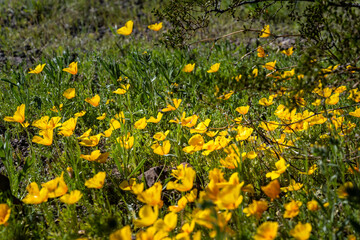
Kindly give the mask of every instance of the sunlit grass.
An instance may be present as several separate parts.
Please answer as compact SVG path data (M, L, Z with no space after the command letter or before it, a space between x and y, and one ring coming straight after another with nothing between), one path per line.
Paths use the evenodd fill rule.
M358 157L359 153L358 134L360 92L350 83L337 82L336 70L346 71L349 76L359 76L350 67L333 65L325 61L309 61L309 69L298 68L297 64L301 57L301 44L293 49L281 52L267 46L249 55L244 62L238 59L248 53L243 49L234 51L235 47L227 42L218 44L210 50L206 45L190 50L170 50L151 41L131 39L134 30L154 35L144 30L151 23L139 23L130 29L124 20L120 34L111 36L117 42L123 42L110 55L103 56L96 51L76 55L69 51L54 53L54 57L44 57L29 69L23 66L14 66L9 74L2 73L2 108L0 115L6 130L0 137L1 174L9 178L11 187L1 185L0 236L5 239L129 239L133 236L139 239L208 239L212 238L257 239L291 238L300 239L349 239L359 231ZM311 81L314 87L298 88L302 79ZM266 34L259 41L264 47L272 36ZM253 38L258 38L259 34L255 32Z

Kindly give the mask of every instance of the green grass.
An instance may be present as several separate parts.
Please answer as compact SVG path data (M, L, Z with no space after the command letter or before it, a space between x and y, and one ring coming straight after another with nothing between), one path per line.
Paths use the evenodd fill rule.
M358 168L359 143L358 118L348 114L358 108L359 103L347 98L354 82L343 83L344 75L329 74L326 78L318 71L332 65L324 60L303 66L304 58L301 54L302 43L296 43L297 48L292 56L285 56L275 47L266 46L272 39L257 39L258 43L236 45L224 40L213 45L201 44L187 50L169 49L158 43L159 33L146 30L147 25L156 21L150 13L152 8L159 6L157 2L145 3L143 7L132 3L121 5L106 1L102 4L94 0L92 7L85 1L69 2L62 4L55 1L26 1L20 4L9 1L3 4L14 10L15 27L3 20L0 27L4 29L1 42L2 49L8 58L2 65L0 74L1 126L0 144L1 174L9 177L11 190L0 192L0 202L10 204L11 214L7 226L0 225L0 239L108 239L110 234L129 224L133 236L147 228L135 228L133 220L139 218L139 211L145 204L138 200L135 194L119 189L120 182L134 177L148 187L142 174L153 167L166 167L154 178L163 185L161 196L164 206L159 209L159 219L169 213L168 207L177 203L187 192L166 189L167 182L175 180L170 171L182 163L189 163L196 173L193 188L199 192L207 189L210 181L209 172L216 168L221 169L227 182L232 174L238 173L239 181L253 185L254 193L242 191L243 202L231 211L231 218L224 228L220 215L227 211L216 209L216 201L197 196L197 200L178 213L177 227L168 233L170 238L182 232L181 227L196 217L195 211L210 210L215 221L209 230L198 218L192 235L199 231L203 239L215 238L210 231L217 232L216 238L252 239L260 225L267 221L278 222L277 238L283 239L291 238L290 231L299 222L312 224L311 239L344 239L352 234L359 235L359 175ZM229 154L222 148L203 156L204 150L189 154L183 151L192 135L188 128L168 121L181 118L183 111L187 116L198 115L198 123L210 119L209 130L225 134L230 143L238 148L240 153L254 151L258 154L255 159L244 159L233 169L224 168L219 161ZM3 121L5 116L12 116L20 104L26 105L25 118L30 124L44 116L59 117L62 124L76 113L85 110L87 114L78 118L74 133L68 137L58 135L60 129L55 127L53 142L49 147L32 142L33 137L39 135L39 129L31 125L24 129L19 123ZM33 182L41 184L60 176L63 171L68 190L79 190L84 195L75 205L68 205L55 198L36 205L16 204L11 195L21 200L27 195L26 187ZM317 114L324 110L325 123L312 126L301 131L286 131L280 127L270 133L259 127L260 121L281 121L274 113L281 103L301 114L307 110ZM275 165L281 155L289 166L279 178L281 187L287 187L292 180L303 185L300 190L280 193L280 197L272 201L261 188L271 181L265 174L276 170ZM122 111L126 121L107 138L103 137L95 147L81 146L77 138L91 127L93 135L102 133L110 127L110 120ZM325 87L345 85L348 89L340 95L340 102L333 106L325 104L325 99L312 92L313 88L305 85L316 85L320 79ZM235 108L250 105L250 110L243 118L241 125L253 128L257 140L234 140L237 134L234 119L241 116ZM165 112L159 123L150 123L142 130L134 128L135 121L145 117L155 116L176 98L183 101L175 111ZM169 154L162 156L154 153L151 147L155 142L153 134L170 130L166 139L172 143ZM252 200L266 200L269 206L259 220L242 212ZM269 77L270 72L261 66L275 60L279 72L296 68L295 75L286 80ZM85 187L85 181L101 171L106 172L105 184L100 190ZM79 156L97 150L110 153L106 163L89 162ZM285 204L292 200L302 201L299 214L291 219L284 218ZM133 35L128 36L116 35L114 31L130 19L135 18L136 14L140 15L135 22ZM123 149L116 139L130 133L135 139L132 149ZM27 38L32 49L42 49L37 53L26 51L23 63L15 64L16 51L25 52ZM337 129L331 119L334 113L328 109L340 109L345 120ZM352 182L354 187L347 190L349 196L341 200L336 190L346 182ZM329 207L322 207L316 212L309 211L306 206L307 202L314 199L322 204L329 203ZM240 58L260 45L264 46L267 55L266 59L257 57L256 51L244 59ZM278 93L273 105L266 107L258 103L260 99ZM61 71L72 62L78 62L78 73L74 75ZM94 107L83 100L98 94L101 98L99 106ZM42 63L47 63L41 74L28 74L29 67L33 68ZM300 107L294 99L302 88L306 106ZM76 88L76 96L69 100L62 96L67 88ZM124 83L131 84L125 95L113 94ZM194 72L186 73L181 70L188 63L196 63ZM284 148L276 142L284 132L288 147ZM217 73L206 73L214 63L222 63ZM312 175L301 174L315 164L319 167ZM231 91L235 93L227 100L217 99ZM358 125L350 131L345 132L349 121ZM54 112L50 108L63 104L62 111ZM322 98L322 104L316 107L310 103ZM203 133L204 142L216 139ZM257 77L250 76L255 67L260 71ZM285 95L278 94L281 87L287 88ZM358 73L347 73L348 77L358 78ZM104 26L106 33L99 39L100 31ZM76 27L76 35L71 35L71 26ZM95 119L106 112L105 120ZM239 74L243 76L238 82L233 78ZM300 73L305 75L302 82L297 77ZM48 11L51 6L59 13ZM73 168L73 173L68 173L67 167ZM4 9L0 15L8 14ZM23 19L30 19L31 25ZM23 40L13 42L17 37Z

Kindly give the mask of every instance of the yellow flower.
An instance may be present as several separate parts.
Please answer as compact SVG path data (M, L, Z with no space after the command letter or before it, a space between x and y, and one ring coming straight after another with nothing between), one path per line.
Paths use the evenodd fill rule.
M54 112L58 112L62 110L63 106L63 104L60 104L58 109L56 106L53 106L50 110Z
M184 72L185 72L189 73L193 71L195 66L195 63L191 64L189 64L185 65L183 69L181 70Z
M294 51L293 52L293 47L289 47L291 48L282 51L282 53L288 56L291 56L292 55Z
M37 65L35 69L31 69L30 67L30 71L27 73L38 74L42 72L44 67L45 67L46 64L40 64L38 65Z
M171 239L166 237L170 234L168 232L162 231L157 231L157 229L155 227L151 226L146 229L146 231L139 231L136 235L136 239L139 240L152 240L169 239Z
M48 192L48 198L55 198L64 195L68 190L68 188L63 178L63 176L64 172L62 172L60 177L58 177L45 183L40 184L43 185L41 186L47 188Z
M134 143L134 137L129 135L131 134L129 133L125 136L119 137L115 140L119 143L121 147L127 149L131 149Z
M268 97L270 98L269 99L263 98L262 97L259 101L259 104L265 106L269 106L273 104L274 103L273 101L274 97L272 95Z
M303 186L303 184L299 183L298 184L295 180L291 179L293 180L290 180L290 183L288 187L279 188L281 189L281 191L285 192L292 191L296 191L302 188Z
M182 99L172 99L172 100L174 104L174 106L173 106L169 104L168 103L167 107L161 110L163 112L173 111L177 109L181 103Z
M81 117L85 115L86 113L86 111L82 110L84 111L79 112L74 114L75 117Z
M293 69L289 71L285 71L283 72L285 73L281 74L281 78L284 78L282 79L288 78L294 76L295 72L295 69Z
M129 225L128 225L124 227L111 234L110 235L110 240L131 240L131 229Z
M345 86L342 86L338 87L336 88L335 86L333 89L335 94L336 93L341 93L345 91L346 91L347 87Z
M301 201L297 201L293 200L289 203L285 204L285 210L286 210L284 214L284 218L292 218L298 215L300 211L299 210L300 206L301 208L302 203Z
M88 138L89 137L92 130L91 128L89 129L80 136L76 139L82 140L80 139L83 139Z
M356 117L360 117L360 108L357 108L354 112L350 112L349 115Z
M135 219L133 222L135 227L146 227L152 225L157 220L158 216L158 206L153 207L149 205L144 205L139 211L139 215L140 219Z
M168 190L175 189L182 192L188 191L192 189L194 180L196 175L195 171L190 167L189 167L185 164L180 164L177 168L176 170L172 170L172 174L171 175L175 177L177 179L175 182L171 181L168 182L167 187Z
M46 188L42 188L39 192L39 188L36 182L33 182L27 186L26 190L28 191L28 195L22 200L25 204L39 204L48 200L48 189Z
M82 193L78 190L73 190L75 191L71 191L70 194L66 194L61 197L60 200L62 202L68 204L74 204L80 200L82 196Z
M307 202L307 207L309 211L316 211L320 209L320 207L317 201L315 200L310 200L312 201Z
M70 63L70 64L68 68L64 68L63 71L67 72L73 75L77 74L78 70L77 62L74 62Z
M258 70L256 67L252 72L253 77L257 77L258 75Z
M61 117L52 117L49 122L49 116L44 116L40 118L42 119L36 120L32 123L32 126L36 127L42 130L50 129L52 130L57 127L61 126L61 123L58 122L61 120Z
M194 126L197 123L198 117L197 115L193 115L189 117L186 117L186 112L183 112L180 121L176 118L175 120L171 120L168 122L173 123L179 123L183 126L189 127L189 128Z
M309 169L308 172L299 172L300 174L311 175L317 170L317 165L316 164L312 165Z
M136 129L140 129L140 130L145 128L147 125L146 117L142 118L135 122L134 126Z
M191 145L184 148L183 147L183 151L187 153L192 153L197 151L201 151L203 149L204 141L203 137L199 134L196 134L189 139L188 144Z
M267 56L265 53L264 49L260 46L257 48L257 53L258 51L257 56L263 58Z
M155 118L151 116L147 121L149 124L149 122L152 123L159 123L162 118L163 114L160 112L158 112L156 120Z
M262 28L261 33L259 37L262 38L266 38L270 36L271 35L270 30L270 29L269 25L265 25L263 29Z
M296 239L297 240L306 240L310 238L310 235L312 228L310 223L301 224L303 223L299 222L295 227L295 228L290 231L290 235Z
M170 131L171 130L167 130L165 133L161 132L158 132L152 137L158 141L164 141L169 133Z
M332 91L332 89L330 88L325 88L323 89L319 88L315 88L313 92L318 94L318 95L322 97L327 98L331 95Z
M348 190L351 190L353 187L353 183L351 182L346 182L345 184L341 186L337 189L337 193L339 197L339 198L343 199L348 197L349 195Z
M107 105L111 103L111 102L115 102L115 100L113 99L108 99L105 104Z
M268 70L275 70L276 59L275 61L266 63L266 64L262 66Z
M3 203L1 204L0 205L0 225L5 225L5 227L8 223L7 222L10 217L11 209L8 205L9 204Z
M321 103L321 99L316 99L312 104L312 105L317 106L319 106Z
M163 219L159 219L154 223L154 227L159 231L161 230L167 232L169 232L176 228L177 222L177 214L173 212L169 212L171 213L166 214L164 218L164 221Z
M268 209L268 205L267 201L263 201L261 200L259 201L253 200L251 204L248 205L248 207L243 209L243 213L245 213L247 217L253 215L258 219L260 219L263 212L267 210Z
M347 240L356 240L356 236L352 234L347 236Z
M247 159L253 159L257 157L257 153L253 151L251 151L247 153L246 156Z
M238 174L234 173L230 178L229 182L223 184L225 185L220 191L215 202L214 202L217 206L220 209L225 210L230 210L237 209L238 207L241 203L243 199L243 197L241 194L241 189L244 184L244 182L239 183ZM221 182L218 186L222 186Z
M106 173L104 172L98 172L94 177L89 179L85 181L85 186L88 188L92 188L101 189L103 187L106 175Z
M243 115L247 114L250 106L242 106L235 109L235 110L241 114Z
M101 150L96 150L92 151L90 155L85 155L81 154L80 157L81 158L82 158L89 161L95 161L100 163L104 163L109 155L109 153L103 153L103 154L99 151Z
M190 132L191 133L205 133L207 130L211 120L209 119L207 119L203 122L199 123L195 129L191 129Z
M93 96L95 97L89 98L87 98L84 100L93 106L96 107L98 106L100 101L100 96L98 95Z
M238 82L241 80L242 76L240 73L238 76L235 76L235 80Z
M149 29L155 31L159 31L163 26L161 21L160 23L156 23L148 26Z
M272 131L276 129L279 125L280 124L275 121L269 121L267 122L262 122L259 124L259 128L260 127L265 130L268 131Z
M122 35L126 35L126 36L131 34L133 29L133 22L134 21L130 20L126 22L125 26L124 26L117 30L117 33Z
M279 177L280 177L280 175L286 171L287 167L289 167L289 164L286 165L286 163L284 159L282 157L280 160L275 163L275 165L277 169L276 171L273 171L266 174L266 177L271 178L271 180L273 180Z
M137 199L142 202L151 206L157 206L161 208L163 205L163 201L161 200L162 186L160 182L156 182L153 186L149 188L137 195Z
M268 185L264 186L261 187L262 191L269 197L270 197L272 202L274 198L279 198L280 190L280 185L278 179L271 181Z
M48 129L44 130L41 130L39 133L40 136L34 136L32 140L32 142L44 145L49 146L52 144L53 140L53 129ZM43 138L39 137L42 136Z
M178 200L178 201L177 205L173 206L169 206L168 210L172 212L179 212L185 208L187 203L188 203L188 201L186 197L184 196L182 197Z
M185 223L181 228L182 232L177 234L175 238L176 239L190 239L190 235L193 231L195 226L195 222L193 219L189 225L189 223ZM196 239L195 236L193 236L193 240L198 240L202 238L200 238ZM198 235L197 233L196 235Z
M96 118L96 119L100 120L104 120L105 119L107 114L105 113L102 114L102 115Z
M131 178L129 181L125 180L121 182L119 186L122 190L126 191L130 191L135 194L137 195L143 192L144 187L144 183L142 182L138 184L136 181L136 178Z
M257 229L256 235L254 236L254 240L274 240L277 234L278 224L277 222L273 222L267 221L260 225Z
M85 138L80 139L82 140L79 144L84 146L91 147L97 146L99 142L102 135L101 133L99 134Z
M336 105L339 101L339 93L336 93L330 96L330 97L325 100L325 103L328 105Z
M71 118L63 123L62 122L62 126L60 128L60 132L57 134L61 135L66 136L71 136L73 133L75 129L77 121L77 117L73 118Z
M212 65L208 71L206 72L210 73L213 73L218 71L220 67L220 63L215 63L217 64Z
M23 125L22 123L25 121L25 104L20 104L22 105L18 106L16 111L12 117L10 116L8 116L4 117L4 121L13 122L18 122Z
M127 85L121 84L120 86L122 87L117 89L118 90L113 91L113 93L121 95L125 94L128 90L130 86L130 84L125 84Z
M70 88L66 90L63 94L64 97L68 99L70 99L74 98L76 94L75 93L75 88Z
M161 145L157 143L152 145L151 147L153 150L155 154L161 155L164 156L162 155L167 155L170 151L171 145L169 140L167 140L163 142L162 147Z
M239 125L236 130L237 131L236 140L239 141L245 140L249 138L252 133L254 129L252 128L245 127L241 125Z
M216 99L224 100L228 100L234 93L234 91L230 91L229 93L222 95Z

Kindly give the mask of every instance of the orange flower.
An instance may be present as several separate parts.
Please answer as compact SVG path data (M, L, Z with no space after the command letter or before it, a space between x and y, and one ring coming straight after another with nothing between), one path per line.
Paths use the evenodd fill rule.
M280 190L280 185L278 179L271 181L268 185L264 186L261 187L262 191L269 197L270 197L272 202L274 198L279 198Z
M9 204L4 203L2 204L0 204L0 225L5 225L6 227L7 223L7 222L10 217L11 209L8 205Z

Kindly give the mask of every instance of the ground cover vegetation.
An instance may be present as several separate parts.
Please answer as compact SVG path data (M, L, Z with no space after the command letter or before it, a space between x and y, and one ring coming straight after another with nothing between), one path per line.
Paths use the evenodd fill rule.
M360 234L359 144L360 92L358 88L359 80L359 3L354 1L196 1L5 1L1 3L0 78L2 107L0 113L0 239L318 239L356 239Z

